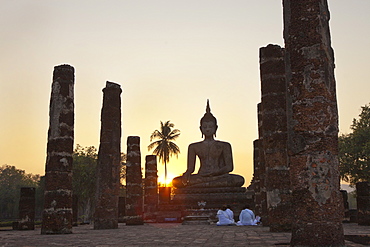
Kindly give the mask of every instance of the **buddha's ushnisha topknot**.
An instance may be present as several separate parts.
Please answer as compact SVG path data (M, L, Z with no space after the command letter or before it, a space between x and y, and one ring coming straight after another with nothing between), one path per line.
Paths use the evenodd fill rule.
M201 118L200 122L201 126L203 122L205 122L212 121L215 125L216 127L217 125L217 120L213 115L211 112L210 106L209 103L209 99L207 99L207 101L206 112L202 118Z

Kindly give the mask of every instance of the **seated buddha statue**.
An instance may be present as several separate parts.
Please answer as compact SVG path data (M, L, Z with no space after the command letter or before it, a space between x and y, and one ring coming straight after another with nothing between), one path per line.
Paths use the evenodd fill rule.
M244 179L241 175L229 174L233 169L233 162L231 145L227 142L219 141L214 139L218 127L216 119L211 112L208 100L207 102L206 112L200 122L200 129L203 137L204 135L204 140L202 141L190 144L188 148L187 165L187 169L183 175L173 179L172 183L174 187L178 188L203 187L201 188L210 187L241 187L244 183ZM200 163L200 167L197 174L193 174L196 162L196 156L198 156Z

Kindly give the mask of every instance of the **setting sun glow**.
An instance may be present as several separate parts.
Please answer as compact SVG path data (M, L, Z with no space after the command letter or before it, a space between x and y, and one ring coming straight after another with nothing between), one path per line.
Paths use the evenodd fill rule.
M172 173L168 173L167 175L167 179L165 182L165 177L163 173L163 175L159 175L158 180L158 184L159 186L163 186L166 185L166 187L172 186L171 185L172 179L180 175L175 175Z

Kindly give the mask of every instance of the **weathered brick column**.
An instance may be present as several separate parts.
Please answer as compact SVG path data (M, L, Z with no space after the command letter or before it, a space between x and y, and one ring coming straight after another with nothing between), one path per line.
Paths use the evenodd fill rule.
M125 211L126 199L127 198L119 196L121 197L119 197L118 206L118 217L119 223L125 222Z
M274 232L289 231L291 230L292 213L290 181L289 176L289 168L287 154L287 125L286 102L286 87L285 74L284 49L277 45L267 45L269 46L260 48L260 68L262 104L263 113L262 117L263 147L265 161L266 175L265 179L270 231Z
M78 226L78 196L75 194L73 194L72 197L72 225L74 226Z
M47 156L45 172L45 187L44 208L43 212L41 234L65 234L72 233L72 169L73 157L72 159L74 136L74 68L69 65L62 65L54 67L52 89L50 102L49 119L49 125L47 149Z
M346 190L340 190L343 200L343 204L344 210L343 214L344 218L349 218L349 209L348 194Z
M103 104L101 114L101 124L100 143L98 155L97 178L96 203L94 217L94 229L113 229L118 228L118 203L120 183L121 149L121 100L120 96L122 91L120 85L107 81L106 86L103 90Z
M127 144L126 183L126 225L143 225L143 200L142 179L141 164L140 141L140 137L136 136L129 136L127 140Z
M261 216L262 214L262 200L261 196L260 171L261 173L259 166L259 148L260 144L259 143L260 141L261 140L257 139L253 141L253 158L254 170L252 184L252 190L253 188L255 194L254 199L254 205L255 203L254 211L255 215Z
M326 0L283 0L284 12L284 31L286 72L288 92L288 147L294 210L291 246L344 246L344 239L342 223L343 203L339 189L338 148L338 116L336 96L336 87L334 75L334 55L331 46L329 27L329 12Z
M158 209L158 186L157 163L157 159L156 155L146 155L145 171L144 194L144 220L149 221L147 220L152 220L153 222L156 218L156 214Z
M269 225L268 214L267 202L266 185L266 173L265 158L264 154L265 154L263 146L263 140L264 136L263 129L263 107L262 103L258 103L260 104L257 104L258 118L258 132L259 136L258 147L259 156L258 161L260 186L260 206L261 214L258 216L261 216L261 220L265 227Z
M22 187L20 190L19 211L19 216L18 229L21 230L34 230L35 228L35 221L34 223L35 217L35 188L33 187Z
M357 213L358 225L362 225L369 226L370 224L370 183L368 182L358 182L357 184L356 182L356 187L357 199L356 197L357 205Z

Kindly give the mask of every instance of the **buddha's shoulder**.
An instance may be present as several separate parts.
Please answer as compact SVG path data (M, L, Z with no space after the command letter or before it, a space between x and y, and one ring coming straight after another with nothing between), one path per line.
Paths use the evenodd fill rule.
M197 142L189 144L189 148L192 147L194 147L202 145L203 141L199 141L201 142Z
M213 142L217 145L222 146L231 146L231 144L227 142L223 141L216 140ZM190 147L194 147L201 146L205 145L205 142L203 141L201 141L199 142L192 143L188 146Z
M228 142L216 140L216 142L217 144L230 146L232 145Z

